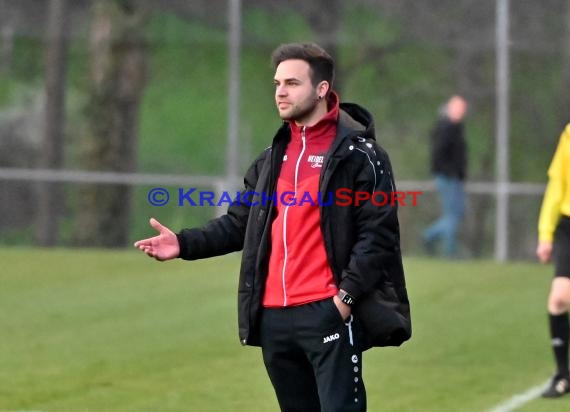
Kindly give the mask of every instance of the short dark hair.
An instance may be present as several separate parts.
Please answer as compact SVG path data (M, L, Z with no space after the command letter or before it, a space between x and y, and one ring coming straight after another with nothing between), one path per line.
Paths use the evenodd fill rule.
M332 90L335 74L334 61L330 55L321 47L314 43L289 43L281 45L274 50L270 59L275 70L282 61L295 59L307 61L310 67L311 82L315 86L322 81L327 81L330 86L329 90Z

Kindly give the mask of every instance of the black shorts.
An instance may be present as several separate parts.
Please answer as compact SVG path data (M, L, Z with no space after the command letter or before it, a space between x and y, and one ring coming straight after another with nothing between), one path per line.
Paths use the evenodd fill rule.
M570 277L570 217L562 215L556 229L554 237L554 248L553 252L555 269L555 277Z

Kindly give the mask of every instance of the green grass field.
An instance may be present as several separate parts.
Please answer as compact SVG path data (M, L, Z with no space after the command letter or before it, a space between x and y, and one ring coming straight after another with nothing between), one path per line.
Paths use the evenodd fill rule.
M241 347L237 337L235 292L239 259L238 254L203 261L158 263L135 251L118 252L74 250L0 249L0 411L34 410L43 412L174 411L278 411L277 405L257 348ZM369 397L369 411L440 411L484 411L546 380L553 370L544 304L551 277L551 267L528 263L500 264L483 261L449 262L407 257L405 264L415 329L413 339L400 348L372 349L364 355L364 377ZM519 410L536 412L570 410L570 397L559 400L534 400Z

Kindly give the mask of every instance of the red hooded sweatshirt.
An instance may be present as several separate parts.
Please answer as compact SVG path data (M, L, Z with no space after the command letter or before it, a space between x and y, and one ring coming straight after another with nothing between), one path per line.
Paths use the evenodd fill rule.
M338 292L327 257L320 225L319 198L319 179L325 156L336 135L339 106L339 100L337 94L331 93L328 103L329 111L318 123L311 127L299 126L290 121L291 139L286 150L277 184L276 212L272 227L271 238L272 246L263 302L264 307L279 307L299 305L332 297ZM323 202L328 202L326 195L322 193Z

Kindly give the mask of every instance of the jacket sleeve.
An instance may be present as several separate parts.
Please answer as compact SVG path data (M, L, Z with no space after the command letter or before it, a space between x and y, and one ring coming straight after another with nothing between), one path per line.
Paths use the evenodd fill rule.
M354 192L368 192L371 196L359 205L354 204L352 213L356 230L356 238L347 267L343 271L339 287L347 291L357 300L363 294L371 291L386 276L392 276L390 268L401 260L399 225L397 216L398 202L408 201L401 197L404 193L397 192L394 183L391 165L387 153L375 145L368 146L362 145L356 147L354 155L362 155L362 165L355 182ZM403 275L401 279L388 279L395 283L404 284Z
M229 206L226 214L211 220L201 228L182 229L177 235L180 247L180 258L187 260L193 260L217 256L241 250L243 246L245 233L251 205L246 201L239 201L248 198L245 194L254 190L261 169L265 160L268 156L269 151L267 148L250 166L244 178L244 186L239 197Z

